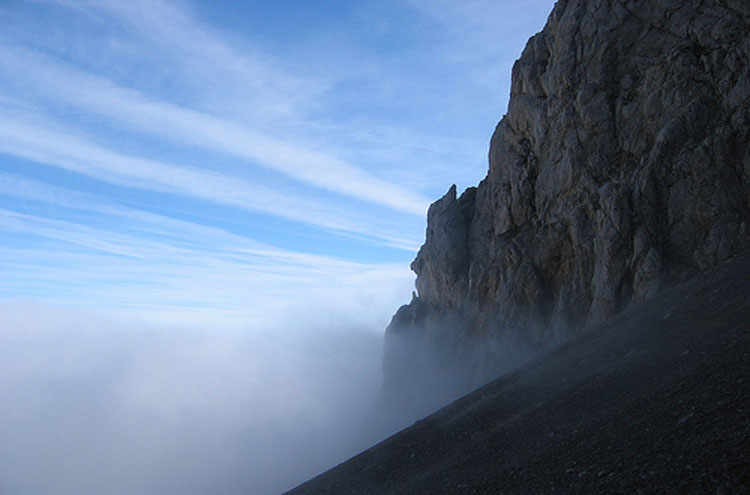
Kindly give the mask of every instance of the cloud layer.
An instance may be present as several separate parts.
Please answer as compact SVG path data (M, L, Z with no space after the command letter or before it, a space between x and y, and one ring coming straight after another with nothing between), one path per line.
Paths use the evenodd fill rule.
M380 333L341 322L338 326L308 323L304 329L287 326L261 333L202 331L171 331L111 322L84 314L47 306L17 305L0 307L4 315L0 330L0 490L4 493L86 493L133 494L278 493L347 458L366 446L366 418L380 386Z

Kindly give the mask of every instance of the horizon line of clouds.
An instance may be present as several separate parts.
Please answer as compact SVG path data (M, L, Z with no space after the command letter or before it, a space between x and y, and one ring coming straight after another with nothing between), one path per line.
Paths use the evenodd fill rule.
M26 201L48 204L57 212L73 209L84 212L88 220L95 214L101 227L11 210L0 206L0 231L21 234L27 240L14 247L9 237L0 259L4 274L4 290L0 292L0 299L16 296L35 298L42 293L48 299L81 307L101 305L106 307L140 312L145 319L179 323L222 321L233 324L254 322L255 326L294 312L290 307L316 307L341 305L356 308L356 313L384 325L383 316L376 314L396 307L413 287L413 276L403 263L363 262L278 248L222 229L117 205L87 193L68 193L63 189L0 171L0 194L4 197L23 197ZM33 239L48 239L56 243L53 251Z
M399 305L413 288L413 276L402 263L358 263L328 259L321 262L283 261L276 257L246 256L218 245L214 248L177 246L172 244L103 231L67 222L52 222L46 219L23 217L16 222L0 209L0 231L16 230L35 237L60 241L53 251L26 247L5 248L0 255L4 281L0 300L22 298L63 303L72 307L99 309L108 314L125 310L128 318L137 316L145 321L193 326L218 323L259 328L292 315L324 308L385 327L387 315Z
M407 187L391 183L340 158L339 148L328 143L308 145L287 134L278 139L278 130L255 132L256 124L290 117L312 123L303 112L319 104L333 82L309 73L295 74L284 67L286 61L245 45L241 54L216 31L191 14L188 6L165 2L75 2L41 0L42 5L56 5L97 18L95 24L131 30L120 40L146 55L146 69L155 60L164 60L166 69L184 75L196 70L207 79L187 82L198 93L187 103L161 89L128 82L127 73L108 71L111 61L95 59L102 47L77 44L46 45L54 38L14 37L11 28L0 36L0 71L5 77L0 93L0 152L124 188L170 194L239 208L304 224L364 243L414 252L420 245L421 229L409 233L413 218L424 219L429 200ZM303 300L334 301L350 291L365 290L371 300L378 299L378 289L390 294L414 283L406 264L362 263L255 245L234 237L153 216L146 222L148 206L137 214L111 202L104 211L101 196L84 195L74 187L46 191L65 212L79 208L112 219L101 229L57 211L51 218L4 209L0 214L1 231L19 234L30 248L3 250L7 294L51 295L52 300L75 302L78 296L115 307L144 307L154 300L167 318L172 307L182 313L193 311L189 306L263 316L286 291ZM114 140L121 129L161 142L208 150L216 156L238 157L315 188L387 208L402 216L353 209L351 204L307 190L289 192L270 183L247 180L191 160L153 157L147 148L133 152ZM229 112L213 114L210 83L218 83L219 92L226 91L228 104L243 96L260 103L258 118L238 119ZM24 170L22 161L10 189L22 196L42 168ZM61 15L62 22L85 28L89 20ZM163 230L168 223L171 229L185 229L187 235L165 236ZM83 30L83 41L107 43L99 36L92 38ZM39 238L52 250L30 249ZM236 92L238 82L251 86L241 95ZM3 247L18 245L18 239L8 238ZM108 293L113 285L120 285L119 296ZM187 236L202 240L198 247ZM72 201L60 206L61 196ZM399 304L395 299L385 315ZM134 221L121 223L129 214Z

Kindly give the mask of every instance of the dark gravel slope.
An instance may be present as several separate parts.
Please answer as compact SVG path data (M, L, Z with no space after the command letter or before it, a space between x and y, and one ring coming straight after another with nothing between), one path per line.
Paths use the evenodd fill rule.
M338 494L617 493L750 493L750 256L741 256L620 314L617 318L517 371L500 378L329 471L288 492L292 494Z

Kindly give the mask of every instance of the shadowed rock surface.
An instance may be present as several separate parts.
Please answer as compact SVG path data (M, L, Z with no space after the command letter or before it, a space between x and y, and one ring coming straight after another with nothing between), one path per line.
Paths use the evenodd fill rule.
M729 494L750 493L750 306L750 256L745 255L720 264L716 269L625 310L607 324L578 335L578 339L481 388L335 468L288 492L292 495L364 494L627 493L704 493Z
M599 324L629 305L653 297L666 282L684 280L744 250L750 236L750 1L740 0L558 0L543 31L531 38L513 69L510 105L491 138L488 176L458 197L455 187L429 208L426 241L411 267L417 273L417 295L395 315L386 335L385 393L408 395L421 386L412 358L397 341L407 338L418 342L413 353L432 354L438 368L452 361L462 364L478 383L501 372L520 354L560 343L566 333Z

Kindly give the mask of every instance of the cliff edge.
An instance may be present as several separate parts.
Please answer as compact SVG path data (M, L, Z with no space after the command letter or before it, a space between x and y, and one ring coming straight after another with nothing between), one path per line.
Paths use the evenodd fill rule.
M560 342L561 336L605 321L633 303L651 298L666 284L679 282L747 249L750 232L750 3L740 0L558 0L543 30L531 38L514 66L508 111L496 127L490 143L488 176L458 197L455 186L429 208L426 240L413 263L417 291L411 303L399 309L387 330L384 361L385 393L403 388L414 376L430 372L415 364L415 354L427 354L435 363L462 362L476 380L492 376L529 350Z

